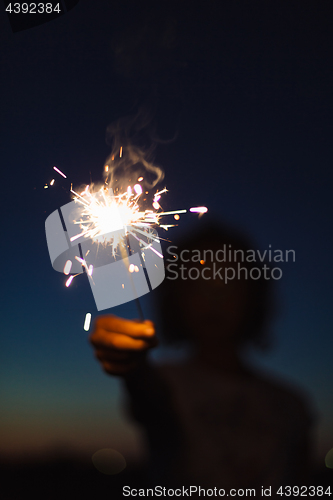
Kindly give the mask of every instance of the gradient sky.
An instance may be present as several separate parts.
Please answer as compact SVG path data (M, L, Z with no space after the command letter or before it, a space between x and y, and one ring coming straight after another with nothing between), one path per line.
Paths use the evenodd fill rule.
M121 383L103 374L94 358L82 325L87 311L98 314L85 276L79 276L68 290L64 286L64 277L52 269L47 250L44 225L47 215L70 200L61 179L51 170L54 165L64 171L75 185L101 179L104 160L111 151L105 142L105 129L110 122L133 111L152 83L159 97L157 119L160 135L170 137L178 130L176 142L158 147L156 160L165 170L166 210L204 204L213 213L251 234L258 248L295 249L297 262L283 265L283 277L278 285L282 310L274 325L276 345L269 354L255 356L262 366L301 387L311 398L317 418L317 441L321 455L333 447L332 356L333 347L332 320L332 118L333 36L331 26L332 6L312 2L311 7L292 1L269 6L267 2L239 2L221 7L222 2L208 1L201 13L193 6L177 10L175 2L161 3L163 14L158 14L153 3L146 9L98 1L81 0L71 12L42 26L13 34L4 12L0 17L2 84L1 104L2 276L1 395L3 405L1 439L4 454L36 453L60 447L91 452L109 446L125 453L140 449L140 433L123 417ZM134 304L124 305L111 312L131 318L138 316ZM181 219L181 232L195 228L196 216L188 214ZM157 319L148 294L142 301L145 316ZM54 177L57 181L52 192L42 187ZM116 39L117 58L112 57Z

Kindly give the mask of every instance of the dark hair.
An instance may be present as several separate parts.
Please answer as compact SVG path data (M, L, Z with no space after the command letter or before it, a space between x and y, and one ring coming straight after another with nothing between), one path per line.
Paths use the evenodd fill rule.
M240 333L242 343L265 349L270 346L270 342L267 325L270 321L275 310L275 302L273 298L272 279L265 279L261 273L260 279L249 279L249 310L246 316L246 320ZM213 247L226 245L238 250L243 250L244 254L249 250L253 250L255 247L251 240L241 232L235 230L219 221L209 220L198 221L196 231L181 240L172 244L176 246L178 255L182 250L207 249ZM186 325L182 324L181 302L177 296L177 286L181 278L172 279L166 261L166 278L153 295L160 312L162 335L166 342L170 344L176 344L187 340L186 333ZM250 262L243 260L241 265L247 269L249 274L253 268L258 267L258 262ZM270 272L270 264L264 260L259 266L266 265Z

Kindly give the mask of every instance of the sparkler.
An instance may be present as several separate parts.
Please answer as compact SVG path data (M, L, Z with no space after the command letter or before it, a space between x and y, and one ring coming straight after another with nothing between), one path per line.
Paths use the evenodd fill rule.
M74 219L71 221L77 229L74 234L69 234L70 244L89 240L98 246L102 245L113 259L120 255L124 261L132 254L131 244L138 245L141 262L140 267L132 261L128 267L128 274L134 291L134 279L137 272L147 272L145 268L147 252L151 252L163 260L163 255L155 245L160 242L153 228L160 227L167 230L177 224L164 223L163 219L168 216L174 216L174 220L179 220L181 214L187 213L187 209L164 211L161 205L162 195L168 192L166 188L152 194L151 202L148 202L148 190L143 194L141 183L144 179L141 175L121 193L118 187L115 193L110 185L108 176L103 186L86 185L85 189L79 193L72 188L72 183L70 190L77 208ZM66 287L70 286L74 278L79 274L75 268L73 259L67 259L62 269L65 275L72 273L66 280ZM81 264L90 280L94 281L94 266L85 262L90 248L85 255L75 255L74 259ZM201 214L207 212L207 207L192 207L189 211ZM135 299L141 318L143 319L142 309L137 295ZM66 180L67 176L56 167L52 168ZM104 170L107 176L109 175L109 166L105 165ZM122 289L125 290L125 284L121 283ZM55 185L53 179L49 186ZM124 154L121 147L120 157ZM86 321L85 328L89 325ZM131 237L132 244L129 243Z
M74 201L81 205L79 218L73 222L78 225L82 231L70 238L71 243L82 237L91 239L97 243L110 246L111 254L115 256L121 244L124 243L119 235L113 233L120 229L125 228L125 235L132 234L142 245L144 250L154 250L149 242L147 245L140 235L144 235L150 240L155 240L148 228L159 226L166 230L176 224L161 224L161 218L168 215L175 215L176 220L179 220L179 214L186 213L186 209L170 211L163 211L157 200L161 200L161 194L167 193L166 187L154 194L152 205L155 210L148 209L140 210L139 199L143 192L140 184L135 184L133 190L130 185L125 192L118 195L114 195L112 188L108 188L104 185L97 189L88 185L80 194L72 189L70 190L74 197ZM190 207L190 212L202 213L207 212L207 207ZM63 273L69 274L70 266L67 262ZM76 258L86 268L85 259ZM162 254L157 254L162 258ZM140 177L140 181L144 179Z

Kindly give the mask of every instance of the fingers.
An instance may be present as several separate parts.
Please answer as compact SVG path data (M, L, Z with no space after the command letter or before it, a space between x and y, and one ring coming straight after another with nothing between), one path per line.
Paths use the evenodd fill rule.
M115 315L109 315L107 316L101 316L96 319L95 324L95 329L101 329L107 331L115 332L131 336L131 337L144 338L153 336L155 332L154 326L152 322L148 320L146 320L143 322L128 320L114 316Z
M105 348L128 351L140 351L148 349L157 345L157 341L155 335L154 325L151 321L139 322L127 320L110 315L97 318L94 329L90 337L90 341L96 349L101 349Z
M147 340L139 339L132 338L127 335L112 332L108 332L104 330L95 331L91 336L90 341L96 349L111 349L123 351L139 351L146 350L157 345L157 341L155 337Z

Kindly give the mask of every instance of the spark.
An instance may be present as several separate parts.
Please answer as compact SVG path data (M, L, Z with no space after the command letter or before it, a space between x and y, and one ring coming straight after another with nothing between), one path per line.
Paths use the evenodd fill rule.
M164 189L156 193L155 193L154 197L155 197L163 193L166 193L168 191L167 188L164 188Z
M123 148L121 145L120 150L119 156L122 157Z
M88 194L89 186L88 184L83 192L82 191L80 195L83 196L87 195Z
M205 207L192 207L194 208L190 208L190 212L197 213L205 213L209 210Z
M163 212L158 215L170 215L182 213L186 213L188 211L186 210L177 210L175 211Z
M50 183L51 187L55 182L55 179L52 179Z
M69 277L65 284L67 288L68 287L69 287L74 278L73 274L72 276Z
M139 182L143 181L143 177L142 176L138 178L138 182Z
M152 247L149 247L153 252L161 258L163 259L163 255L151 246Z
M67 178L67 176L56 167L55 166L52 168L62 176L65 178Z
M181 217L177 214L175 214L174 217L175 220L179 220L180 218Z
M139 184L135 184L137 185L134 185L134 191L139 195L143 194L142 193L142 188Z
M67 260L67 261L64 267L63 271L65 275L68 275L70 271L72 266L72 262L71 260Z
M92 268L91 270L91 274L90 272L90 268L88 268L88 266L85 260L76 256L75 255L75 259L81 263L82 265L86 270L88 275L91 276L92 274Z
M130 273L133 273L135 269L135 268L134 264L130 264L129 268L128 268Z
M75 255L75 259L81 263L83 265L85 265L85 260L76 256Z
M87 313L85 317L84 325L84 329L85 331L89 331L91 320L91 315L92 317L91 313Z

